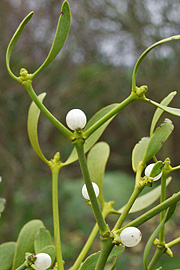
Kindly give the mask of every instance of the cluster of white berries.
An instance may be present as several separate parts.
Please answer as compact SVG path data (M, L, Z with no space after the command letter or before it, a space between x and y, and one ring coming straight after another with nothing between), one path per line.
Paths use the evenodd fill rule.
M87 120L86 116L82 110L78 109L73 109L69 111L66 116L66 121L67 125L71 130L82 129L85 127Z
M83 197L87 200L91 200L90 199L87 189L86 185L84 184L82 188L82 193ZM100 196L99 195L99 188L97 184L93 182L92 183L93 187L96 197Z
M156 163L152 163L148 165L145 170L145 176L149 177L153 168L155 164ZM156 181L160 179L162 175L162 171L161 173L154 177L153 180L154 181Z
M36 267L37 268L40 270L44 270L48 269L51 265L52 261L50 256L46 253L40 253L36 255L36 259L34 263L34 264Z
M138 228L134 227L128 227L124 229L120 234L120 238L123 245L127 247L133 247L137 245L138 245L142 238L142 236L141 232Z

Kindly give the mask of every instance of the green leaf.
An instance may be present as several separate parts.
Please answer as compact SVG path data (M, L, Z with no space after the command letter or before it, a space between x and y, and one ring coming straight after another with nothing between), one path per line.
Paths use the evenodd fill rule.
M148 137L143 137L135 146L132 152L132 167L134 171L135 172L136 172L140 161L141 162L142 162L144 158L144 156L146 152L147 146L149 142L150 138Z
M114 246L114 247L111 252L107 260L107 263L111 262L114 258L116 258L121 255L124 251L125 250L125 246Z
M162 228L166 220L167 214L168 214L168 210L167 210L165 215L163 219L157 228L150 237L146 245L144 250L143 261L144 266L146 270L148 270L147 262L148 264L148 258L150 251L155 239L156 239Z
M98 253L91 254L84 262L80 268L80 270L94 270L97 263L97 262L100 252L96 252ZM108 263L114 259L114 258L119 256L120 255L124 252L125 248L124 246L115 246L111 252L107 260L107 264Z
M42 160L44 162L48 165L49 163L50 162L46 159L41 150L39 144L37 130L38 126L38 122L40 115L40 111L36 104L33 102L32 102L29 109L28 116L27 129L28 127L28 134L30 142L33 148L36 153ZM38 96L38 97L41 102L43 102L43 100L46 95L46 93L43 93Z
M135 202L129 212L130 213L134 213L142 210L148 207L152 204L160 197L161 193L161 185L159 185L159 186L155 188L151 191L137 198ZM168 186L172 179L172 177L168 177L166 182L166 186ZM117 212L121 214L125 207L124 205L123 207L118 210Z
M161 124L161 126L157 128L153 134L150 138L146 151L144 158L142 162L144 165L160 150L163 144L168 138L172 132L174 128L173 124L172 124L171 120L170 120L166 118L163 124Z
M1 265L0 269L3 270L9 270L12 265L13 261L14 252L15 252L16 243L14 242L7 242L0 245L0 267Z
M159 119L164 111L165 110L163 110L159 108L157 108L154 114L151 124L150 133L150 137L153 134L155 127ZM174 92L172 92L166 97L162 100L160 104L163 105L168 106L166 105L170 105L169 104L177 93L175 90Z
M6 63L8 71L11 77L17 81L20 82L19 78L13 74L12 70L11 72L10 63L10 59L13 49L19 38L24 29L26 24L28 23L31 18L33 14L33 12L30 12L24 19L19 26L12 38L8 46L6 54Z
M33 78L41 71L50 64L60 51L62 48L65 42L69 32L71 23L71 13L69 3L66 1L64 1L62 5L61 10L60 16L59 18L55 36L52 46L48 55L45 61L44 62L40 67L40 68L33 73L31 78Z
M162 105L156 102L149 99L144 100L147 101L147 102L152 104L161 109L164 110L164 111L176 116L180 116L180 109L176 108L169 107L164 105Z
M42 229L41 227L36 237L34 244L35 253L37 254L40 253L41 250L47 246L50 246L52 243L50 232L45 228L43 227Z
M34 253L34 242L38 232L41 227L45 227L44 226L41 220L33 220L25 224L21 230L17 240L17 243L15 251L12 270L14 270L20 266L25 260L25 255L27 252L32 253Z
M51 258L52 262L51 267L53 265L55 261L56 251L54 246L52 245L48 245L50 246L47 246L40 250L39 253L47 253Z
M98 140L101 136L106 128L114 118L116 116L113 116L93 133L85 142L84 147L84 148L86 154L90 149ZM110 111L114 108L120 104L112 104L103 108L94 115L88 122L85 128L85 132L88 129L95 123ZM75 148L74 148L69 157L63 165L64 166L68 165L74 162L79 159L78 158L77 153Z
M90 175L91 181L96 183L98 185L100 193L99 194L98 198L103 206L104 201L103 196L103 182L106 165L107 162L109 157L110 151L109 145L107 143L103 142L100 142L96 144L95 145L90 151L88 155L87 162L88 167Z
M161 161L157 161L159 162L156 162L152 169L152 170L149 176L153 178L160 174L162 172L163 162Z
M165 222L165 223L171 218L175 211L176 210L177 202L176 203L169 207L167 216Z

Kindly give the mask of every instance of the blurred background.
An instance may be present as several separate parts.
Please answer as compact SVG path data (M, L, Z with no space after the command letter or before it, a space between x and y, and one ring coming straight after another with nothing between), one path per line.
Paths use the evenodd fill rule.
M38 75L34 81L34 88L38 94L46 92L45 104L58 119L65 124L65 117L68 111L73 108L79 108L83 110L89 119L100 109L108 104L120 102L129 95L131 88L131 78L134 65L141 53L148 47L159 40L173 35L180 34L180 4L178 0L93 0L89 1L81 0L75 1L69 0L72 14L72 24L68 38L61 52L51 65ZM0 186L0 197L7 198L6 208L0 220L0 244L5 241L16 240L20 228L28 221L35 218L42 219L48 229L52 232L51 189L51 175L49 170L36 155L30 145L27 134L27 113L31 101L24 88L18 84L8 75L5 64L5 53L9 42L20 22L30 11L34 11L33 17L26 27L13 52L11 63L12 70L18 76L20 68L24 67L30 72L35 71L46 58L52 43L62 2L55 0L1 0L0 5L0 126L1 133L0 138L0 174L3 180ZM116 201L115 205L117 209L126 202L134 183L134 176L131 166L131 155L134 145L143 137L149 135L149 130L152 117L155 110L153 106L137 102L120 112L106 130L101 139L110 145L111 152L107 167L104 190L105 198ZM77 162L62 170L59 183L63 249L65 260L69 266L78 254L94 224L94 219L89 208L81 196L81 187L83 183ZM149 87L147 97L159 102L170 92L180 90L179 74L180 70L180 41L168 43L153 50L143 62L138 73L137 82L139 86L145 84ZM40 145L46 157L50 159L59 150L63 161L67 158L72 149L71 144L45 117L41 116L39 126ZM136 248L127 250L124 256L118 260L119 266L124 264L124 269L142 269L142 253L146 240L157 226L159 216L141 227L143 232L143 242ZM160 122L167 116L174 122L175 128L173 133L158 155L161 161L170 156L173 166L179 165L179 137L180 131L179 118L164 113ZM180 212L177 210L173 220L168 224L167 233L170 241L180 235ZM165 255L162 261L168 270L180 267L179 256L180 248L175 247L173 262ZM179 190L179 172L173 174L173 180L168 189L168 196ZM179 107L180 97L178 93L170 106ZM95 252L101 247L97 237L91 251ZM117 217L109 217L109 224L114 223ZM129 220L133 219L137 215L130 215Z

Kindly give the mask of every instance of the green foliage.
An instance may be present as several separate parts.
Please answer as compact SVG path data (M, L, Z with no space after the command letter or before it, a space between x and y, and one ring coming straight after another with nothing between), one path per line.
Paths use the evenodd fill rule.
M69 4L67 1L64 1L62 5L61 11L57 27L56 32L52 46L50 51L46 59L39 69L32 74L32 78L33 78L41 71L50 64L60 51L62 48L65 42L70 29L71 19L71 14Z
M20 266L25 260L25 255L27 252L32 253L34 253L34 242L38 233L40 228L44 227L42 221L38 220L32 220L25 224L21 230L21 231L18 237L14 255L13 264L12 270L14 270Z
M4 243L0 245L0 258L1 266L1 270L9 270L13 263L13 258L16 246L16 243L14 242L6 242L8 243Z
M98 259L99 257L99 252L96 253L91 255L85 260L80 269L81 270L94 270ZM124 246L115 246L111 252L107 260L107 263L111 262L111 261L119 256L124 252L125 248Z
M163 162L161 161L157 161L153 167L149 176L153 178L158 175L162 172Z
M167 216L168 212L169 211L167 211L163 219L159 225L150 237L148 241L144 250L143 260L144 266L146 270L148 269L148 257L151 249L154 242L161 230L164 225L164 224L166 221Z
M104 204L103 193L103 182L106 165L107 162L109 157L110 151L109 145L107 143L103 142L100 142L96 144L95 145L90 151L88 155L87 162L88 167L91 179L91 181L96 183L98 185L99 189L100 192L98 197L102 205Z
M165 119L164 123L159 127L158 127L150 138L149 142L148 143L145 155L143 158L142 163L143 164L145 165L161 148L163 144L168 138L172 132L174 128L173 124L172 124L171 120L167 119Z
M28 130L28 134L31 145L34 150L39 157L47 164L49 164L48 160L46 159L41 150L39 144L37 129L38 129L38 123L40 115L40 111L39 109L34 102L32 102L30 108L29 108L27 126ZM46 93L43 93L38 96L38 97L41 102L42 102L46 95Z
M155 127L158 121L162 114L163 114L164 110L163 110L159 108L157 108L153 116L150 129L150 137L153 134ZM160 105L165 105L165 106L169 105L169 104L177 93L175 90L174 92L172 92L166 97L161 101Z
M135 172L136 172L138 167L139 163L143 161L146 151L147 147L149 143L150 139L149 137L143 137L135 146L132 152L132 167L134 171Z

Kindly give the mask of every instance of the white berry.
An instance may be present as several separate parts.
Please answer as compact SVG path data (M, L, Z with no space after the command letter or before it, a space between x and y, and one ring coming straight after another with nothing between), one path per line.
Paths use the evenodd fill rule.
M51 258L48 254L44 253L40 253L36 255L36 259L34 263L35 266L40 270L44 270L48 269L51 265L52 261L51 262Z
M86 185L84 184L82 188L82 193L83 197L87 200L91 200L90 199L87 189ZM99 195L99 188L97 184L93 182L92 183L93 187L96 197L100 196Z
M153 168L155 164L156 163L151 163L153 164L149 164L146 168L145 170L145 174L148 178L149 177ZM161 173L154 177L153 180L154 181L156 181L160 179L162 174L162 171Z
M78 109L73 109L69 111L66 116L66 121L67 125L71 130L82 129L85 127L87 120L86 116L82 110Z
M133 247L137 245L141 241L142 237L141 231L138 228L134 227L129 227L125 228L120 234L120 238L122 243L123 244L127 247Z

